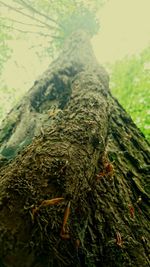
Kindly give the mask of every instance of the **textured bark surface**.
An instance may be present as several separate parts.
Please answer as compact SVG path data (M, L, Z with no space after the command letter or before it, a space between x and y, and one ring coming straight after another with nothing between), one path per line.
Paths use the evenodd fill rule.
M91 49L87 36L83 34L78 34L70 39L59 58L51 65L49 69L27 94L22 103L9 114L4 123L0 135L2 147L1 151L0 200L0 266L9 267L29 267L84 266L93 267L100 266L107 267L111 266L118 267L127 266L147 267L150 263L150 224L149 220L150 214L149 206L150 202L149 195L149 158L148 143L127 114L111 94L108 87L108 77L103 68L98 65ZM42 204L44 200L50 200L60 197L64 198L56 203ZM63 228L64 216L66 220L65 232ZM11 121L9 128L5 127ZM15 153L20 149L19 155ZM27 148L21 149L28 144Z

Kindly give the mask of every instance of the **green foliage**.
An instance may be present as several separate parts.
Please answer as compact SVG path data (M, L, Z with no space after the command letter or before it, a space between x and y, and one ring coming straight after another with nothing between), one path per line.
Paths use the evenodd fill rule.
M99 10L102 5L107 0L97 0L89 1L81 0L77 1L73 0L56 0L58 1L52 0L50 3L48 0L42 1L44 0L37 0L39 1L32 0L32 5L38 10L42 11L48 18L52 19L51 23L54 27L54 32L51 28L52 38L53 36L52 42L48 42L44 53L48 55L53 56L57 52L58 52L63 45L65 41L71 33L82 29L87 32L92 36L98 32L99 28L99 22L96 16L97 11Z
M134 121L144 134L145 134L146 138L150 140L150 82L149 78L150 76L150 47L148 47L138 56L132 56L128 58L127 57L117 62L112 66L110 67L111 73L111 82L110 86L114 95L118 98L120 102L127 111L130 114Z
M99 23L96 15L100 8L107 0L51 0L52 1L46 0L10 0L6 1L2 0L0 4L0 7L5 8L7 12L9 10L8 15L0 17L0 22L3 26L6 31L10 34L16 38L28 39L30 43L30 37L32 34L31 40L33 41L34 37L40 36L40 38L36 38L35 45L32 42L31 46L37 54L41 59L45 57L54 57L58 53L60 49L63 45L66 39L71 33L82 29L87 32L92 36L97 33L99 27ZM12 13L17 15L14 20L14 16L9 16L9 11L11 15Z
M76 31L77 30L82 30L87 32L91 36L92 36L97 33L99 28L99 24L94 15L90 10L84 8L80 8L80 11L76 10L67 16L62 17L60 22L63 26L63 28L60 32L60 38L57 39L57 47L59 48L63 46L63 44L68 37L71 33Z
M106 0L95 0L91 1L83 0L37 0L11 0L6 1L2 0L0 4L0 8L4 9L6 16L2 14L0 18L0 73L1 74L4 64L12 53L8 45L7 39L27 39L40 59L42 60L47 57L52 57L57 54L68 36L73 32L79 29L82 29L89 32L90 36L94 34L98 31L99 25L96 16L96 12ZM20 91L22 95L22 91L21 88L18 92L13 88L8 88L1 82L0 101L4 104L0 106L0 121L4 116L4 114L9 111L12 106L17 102L20 97Z

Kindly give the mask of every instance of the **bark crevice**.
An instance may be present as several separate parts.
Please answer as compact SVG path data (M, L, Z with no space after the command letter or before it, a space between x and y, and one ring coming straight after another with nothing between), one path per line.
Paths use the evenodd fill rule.
M10 113L0 134L2 147L1 152L4 158L3 149L10 148L16 138L16 146L14 146L14 155L8 155L12 160L6 164L2 164L0 179L0 259L4 267L37 267L68 266L81 267L85 266L92 267L101 266L105 267L112 266L116 267L127 266L147 267L150 262L149 255L149 208L148 165L149 161L148 144L128 115L111 95L108 86L108 77L106 73L96 62L86 36L77 36L70 47L67 43L63 54L53 63L51 67L31 89L24 99L24 106L19 105L17 114L15 109ZM6 137L8 133L4 131L9 117L12 125L12 121L17 122L13 129L19 133L19 125L22 121L24 113L28 114L25 130L21 138L19 134L17 138L13 136L2 141L2 136ZM33 133L27 146L21 146L27 131L31 126ZM49 199L54 204L44 205ZM33 116L35 126L31 123ZM55 203L58 198L62 200Z

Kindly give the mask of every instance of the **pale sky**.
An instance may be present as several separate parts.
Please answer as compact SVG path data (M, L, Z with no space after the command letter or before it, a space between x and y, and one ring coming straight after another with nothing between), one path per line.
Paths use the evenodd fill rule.
M101 24L101 30L99 34L95 37L94 42L94 49L96 54L99 61L103 63L108 62L112 62L125 56L130 55L134 53L139 53L143 49L150 44L150 0L110 0L103 8L99 13Z
M150 44L150 0L110 0L104 6L99 13L101 24L101 29L98 35L94 38L93 43L94 51L98 60L102 64L107 63L112 63L119 59L120 59L127 55L136 54L146 47ZM13 54L11 59L7 63L4 70L3 74L3 78L7 81L7 85L11 87L28 89L33 84L35 79L47 68L50 62L48 58L43 62L40 62L38 58L33 49L29 49L29 42L25 41L13 41L11 45L13 49Z

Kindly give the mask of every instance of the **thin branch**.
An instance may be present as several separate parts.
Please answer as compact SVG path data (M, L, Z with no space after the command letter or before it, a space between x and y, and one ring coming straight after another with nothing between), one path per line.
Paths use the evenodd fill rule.
M56 29L56 27L48 25L48 24L36 18L35 18L32 16L28 14L26 14L23 12L19 10L18 9L11 6L2 2L1 0L0 3L1 4L4 6L6 6L6 7L11 9L18 13L19 13L27 17L29 17L29 18L41 23L42 24L46 26L47 28L52 29Z
M52 37L51 36L50 34L45 34L41 32L29 31L22 30L17 28L13 26L10 26L2 24L1 23L0 28L2 26L6 28L12 29L18 31L22 33L29 33L41 35L46 37L48 36Z
M20 3L20 2L31 11L32 11L45 18L54 23L58 26L60 27L58 28L62 27L57 21L51 18L45 14L41 12L34 7L32 6L28 3L23 0L17 1L18 0L14 0L15 2Z
M0 19L7 20L20 24L27 26L32 26L37 27L44 28L46 27L38 24L33 24L19 21L15 19L4 17L0 17Z

